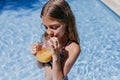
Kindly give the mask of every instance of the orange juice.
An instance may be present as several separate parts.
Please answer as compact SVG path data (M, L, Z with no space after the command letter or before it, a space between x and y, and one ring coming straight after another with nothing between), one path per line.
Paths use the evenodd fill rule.
M47 62L51 61L52 57L52 51L48 49L44 48L43 49L37 52L36 57L37 60L43 63L47 63Z

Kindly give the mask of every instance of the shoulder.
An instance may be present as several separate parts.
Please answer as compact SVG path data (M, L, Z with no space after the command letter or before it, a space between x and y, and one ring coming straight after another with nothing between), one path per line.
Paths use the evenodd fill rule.
M81 51L80 45L78 43L71 41L73 42L70 42L66 48L66 49L68 52L69 57L71 54L71 56L75 55L79 55Z
M69 69L71 68L78 57L80 53L81 49L80 50L80 45L75 42L71 42L65 47L67 48L65 48L68 54L67 53L68 56L66 60L64 66L65 64L66 68L70 68Z

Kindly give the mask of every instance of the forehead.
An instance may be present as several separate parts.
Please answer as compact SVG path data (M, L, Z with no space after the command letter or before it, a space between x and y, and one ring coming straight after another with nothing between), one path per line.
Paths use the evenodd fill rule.
M50 25L59 24L63 24L61 22L56 19L45 16L42 16L42 21L44 25Z

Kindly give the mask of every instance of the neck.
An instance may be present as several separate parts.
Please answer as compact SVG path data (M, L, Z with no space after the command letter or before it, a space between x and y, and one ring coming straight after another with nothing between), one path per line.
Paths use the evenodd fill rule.
M69 38L67 37L69 36L63 35L65 36L61 37L60 41L59 39L60 45L61 50L64 46L65 47L66 44Z

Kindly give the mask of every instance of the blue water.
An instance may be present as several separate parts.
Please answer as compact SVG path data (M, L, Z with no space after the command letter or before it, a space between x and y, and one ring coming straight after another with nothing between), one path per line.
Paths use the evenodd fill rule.
M120 16L117 15L101 2L102 1L96 0L67 0L69 3L73 11L76 18L77 26L77 27L79 34L81 46L82 51L76 62L71 70L68 75L70 80L120 80ZM43 80L44 78L44 70L37 67L35 58L30 52L30 48L31 44L40 40L40 36L41 36L43 32L41 28L40 29L41 20L39 16L40 14L41 8L43 5L47 0L0 0L0 80Z

